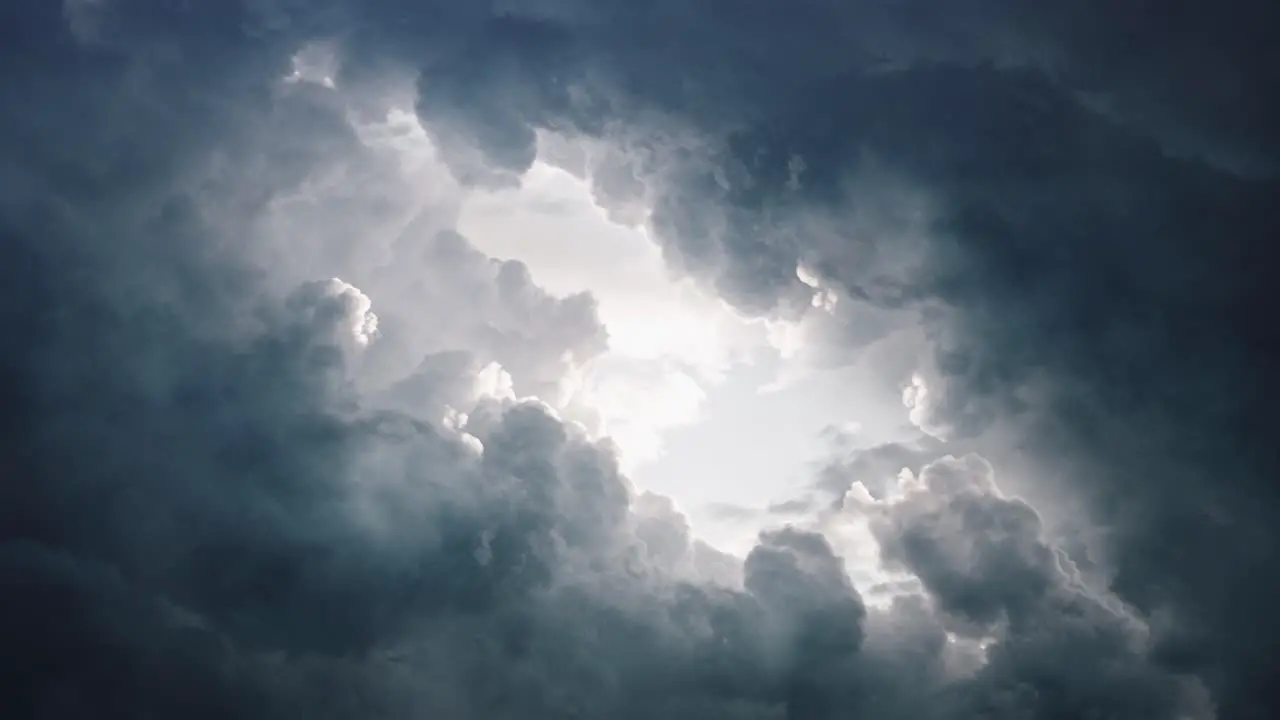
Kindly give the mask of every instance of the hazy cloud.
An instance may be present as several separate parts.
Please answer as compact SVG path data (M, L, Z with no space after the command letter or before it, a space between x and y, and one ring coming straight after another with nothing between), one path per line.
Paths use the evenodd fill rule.
M1 705L10 717L526 717L1233 718L1271 717L1277 704L1266 671L1280 634L1274 619L1276 336L1268 317L1277 215L1274 9L1253 0L1181 5L1154 19L1141 2L1037 9L1010 2L777 3L465 2L32 2L0 11L0 316L9 342L0 357L0 621L5 627ZM921 588L882 606L863 601L831 539L796 526L767 531L741 563L698 542L674 505L631 488L610 445L561 417L559 392L576 367L608 346L591 296L551 296L520 263L488 259L455 231L456 192L515 182L536 158L540 130L606 147L577 168L615 218L646 221L670 265L701 279L744 312L793 318L846 305L865 309L822 325L833 347L863 345L887 333L852 318L908 318L925 328L931 358L909 398L919 426L964 440L1000 423L1017 428L1015 444L1087 505L1104 583L1086 582L1030 504L1000 491L990 462L901 444L836 459L819 485L848 494L839 513L869 525L885 564L917 578ZM383 114L407 98L437 154L406 171ZM296 53L320 41L330 54L299 71Z

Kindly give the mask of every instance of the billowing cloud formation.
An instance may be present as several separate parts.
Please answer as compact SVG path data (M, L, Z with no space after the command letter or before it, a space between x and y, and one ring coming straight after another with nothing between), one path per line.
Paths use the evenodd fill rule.
M1199 684L1156 670L1147 658L1151 650L1149 629L1117 599L1100 595L1083 583L1071 560L1045 539L1042 523L1035 510L1021 500L1004 496L995 484L991 466L979 456L970 455L960 459L947 456L924 467L917 477L905 470L900 487L880 502L854 492L846 507L866 509L886 562L914 573L935 603L943 625L960 637L984 647L985 665L964 685L955 690L949 712L958 717L1084 717L1103 709L1117 717L1152 717L1205 716L1210 710Z
M874 3L361 2L166 3L159 0L27 2L0 11L0 311L8 340L0 365L2 707L13 717L503 717L1252 718L1276 713L1265 672L1280 635L1274 619L1274 334L1267 316L1276 215L1276 49L1265 38L1274 10L1250 0L1181 6L1153 21L1137 2L1036 10L1013 2ZM363 185L389 167L356 126L408 78L418 114L454 177L465 183L512 183L536 156L538 130L605 145L586 170L600 202L631 218L639 204L669 260L752 313L813 313L813 284L873 309L918 312L935 346L914 420L965 437L1012 418L1022 445L1095 508L1089 558L1067 554L1029 504L1001 493L985 460L942 458L855 502L889 566L916 577L922 589L881 607L864 602L827 538L795 527L767 532L741 564L696 542L676 510L631 489L610 450L546 406L566 372L606 343L590 297L552 298L519 265L488 260L452 230L448 198L379 208L413 189ZM313 83L294 58L319 40L331 44L336 70ZM896 456L887 447L874 462L833 468L823 485L851 484ZM310 222L289 226L280 203L311 196ZM334 166L347 168L335 191L311 186ZM855 328L835 328L833 342L861 343ZM1103 568L1086 582L1077 565L1085 559Z

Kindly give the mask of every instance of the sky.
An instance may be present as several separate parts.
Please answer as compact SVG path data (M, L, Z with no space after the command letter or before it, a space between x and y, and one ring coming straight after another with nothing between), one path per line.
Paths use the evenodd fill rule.
M1277 331L1271 319L1280 221L1280 49L1271 41L1280 13L1265 0L1110 2L742 0L361 0L13 0L0 7L0 507L0 714L7 718L433 718L1017 720L1247 720L1280 716L1270 668L1280 642Z
M898 368L901 378L857 362L833 369L816 367L805 356L804 339L814 322L773 320L745 316L687 277L677 277L665 267L660 250L642 228L613 222L594 202L587 182L554 165L537 161L522 178L520 187L473 194L463 206L457 227L487 255L523 261L542 287L559 296L587 290L597 299L600 319L609 334L609 350L584 368L574 400L595 412L593 431L617 444L620 463L639 488L673 498L693 523L701 539L746 553L760 528L777 522L760 511L806 494L815 466L831 454L830 431L855 428L865 444L908 438L909 415L898 387L910 377L905 365Z

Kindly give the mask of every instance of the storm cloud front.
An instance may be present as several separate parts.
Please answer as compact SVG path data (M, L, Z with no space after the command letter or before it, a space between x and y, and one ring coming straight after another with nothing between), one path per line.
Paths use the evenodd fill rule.
M1280 218L1280 8L1263 0L1200 2L956 0L225 0L8 0L0 9L0 716L7 718L631 718L1252 720L1280 716L1272 669L1280 644L1280 451L1280 326L1272 317ZM797 330L808 374L870 363L904 403L898 436L860 443L833 429L830 452L790 498L771 506L745 554L707 542L679 503L636 482L589 383L603 371L658 377L618 351L601 295L549 290L524 261L490 256L462 225L473 197L501 197L554 170L579 181L603 217L652 241L667 271L743 327ZM735 486L715 461L704 458L675 484ZM675 388L692 408L713 371L681 366ZM793 421L760 414L749 444Z

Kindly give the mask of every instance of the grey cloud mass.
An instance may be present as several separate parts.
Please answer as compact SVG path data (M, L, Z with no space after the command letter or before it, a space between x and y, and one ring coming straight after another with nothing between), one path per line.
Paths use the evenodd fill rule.
M1280 716L1271 670L1278 645L1276 359L1272 280L1280 217L1277 10L1268 2L878 2L246 0L192 4L153 0L15 0L0 7L0 628L0 715L17 718L506 718L1247 719ZM874 605L853 585L833 541L801 526L767 530L742 560L702 544L670 500L637 491L620 471L614 449L554 409L564 377L609 346L591 295L551 296L521 263L489 259L455 230L456 192L517 181L537 156L540 134L597 147L577 168L606 210L645 222L667 261L750 314L795 317L814 310L798 265L857 307L918 317L931 344L923 419L965 442L1000 424L1052 482L1088 509L1086 538L1055 538L1032 503L1001 491L997 468L978 455L943 456L944 440L882 445L832 461L813 482L842 499L829 513L866 522L884 565L917 578L920 591ZM437 163L412 178L360 129L403 92L438 152ZM321 43L334 54L333 84L288 81L298 52ZM866 329L832 323L821 341L856 352Z

